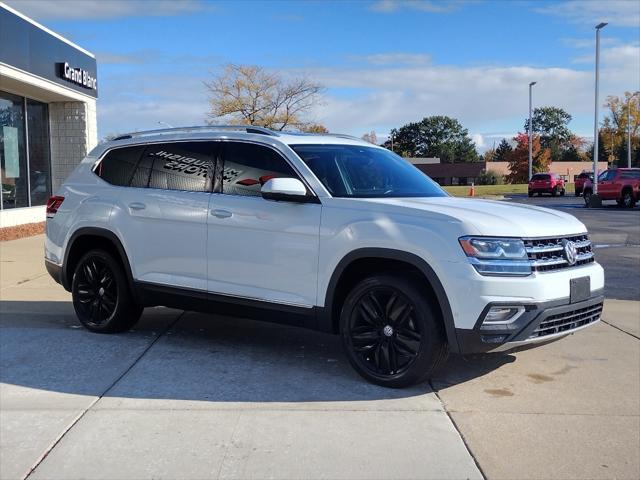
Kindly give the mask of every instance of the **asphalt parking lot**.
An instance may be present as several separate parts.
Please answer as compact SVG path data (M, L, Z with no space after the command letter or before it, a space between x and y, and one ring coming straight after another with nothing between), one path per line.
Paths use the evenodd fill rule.
M604 202L603 207L598 209L591 209L585 208L583 198L571 196L558 197L536 196L530 198L526 195L510 195L507 200L527 204L557 209L574 215L586 225L590 233L590 237L594 244L597 261L604 265L606 270L606 282L605 291L607 298L634 300L640 300L640 206L630 209L624 209L617 206L615 202Z
M230 478L324 479L508 478L547 479L640 478L640 302L634 286L640 283L639 211L606 210L599 212L575 207L572 198L533 198L532 203L563 209L581 218L591 231L607 275L607 299L602 323L541 348L513 353L451 358L431 382L406 390L387 390L366 383L352 371L336 337L284 326L158 308L148 309L134 331L117 335L94 335L78 326L68 294L48 278L41 261L43 236L0 243L0 479Z

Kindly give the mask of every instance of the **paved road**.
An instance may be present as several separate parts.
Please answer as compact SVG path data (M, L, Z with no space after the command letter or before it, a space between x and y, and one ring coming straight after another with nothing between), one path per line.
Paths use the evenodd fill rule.
M583 479L606 478L636 479L640 477L640 302L608 300L603 322L564 340L536 349L510 354L485 355L469 358L452 357L431 383L404 390L387 390L365 383L351 370L336 337L289 327L159 308L147 309L134 331L117 335L95 335L78 326L68 295L47 276L41 261L43 237L0 243L0 479L57 479L264 478L363 479L472 478Z
M525 195L510 195L507 200L521 203L558 209L574 215L586 225L596 248L596 259L605 269L606 280L605 291L607 298L634 300L640 300L640 207L638 206L631 210L618 208L615 203L605 202L605 206L600 209L586 209L582 199L568 196L563 197L537 196L530 198Z

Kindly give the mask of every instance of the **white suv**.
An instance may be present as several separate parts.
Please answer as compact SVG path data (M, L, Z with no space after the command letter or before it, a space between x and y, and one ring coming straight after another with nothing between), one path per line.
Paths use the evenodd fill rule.
M384 386L403 387L426 379L449 351L463 354L510 348L553 340L599 320L603 304L604 273L595 261L585 226L572 216L561 212L497 201L452 198L424 174L392 152L351 137L284 133L253 127L219 126L153 131L124 135L97 147L85 158L47 205L46 268L72 295L77 318L92 332L119 332L133 327L145 307L156 305L242 316L312 328L341 335L349 361L364 378Z

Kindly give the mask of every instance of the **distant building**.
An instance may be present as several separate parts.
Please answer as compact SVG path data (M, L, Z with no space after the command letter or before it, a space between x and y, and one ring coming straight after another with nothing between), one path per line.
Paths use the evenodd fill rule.
M549 173L554 173L564 178L566 181L573 182L576 175L578 175L584 171L592 171L593 166L593 162L551 162L549 169ZM486 169L494 171L505 176L510 173L508 162L486 162ZM609 167L606 161L598 162L598 171L600 172L605 170Z

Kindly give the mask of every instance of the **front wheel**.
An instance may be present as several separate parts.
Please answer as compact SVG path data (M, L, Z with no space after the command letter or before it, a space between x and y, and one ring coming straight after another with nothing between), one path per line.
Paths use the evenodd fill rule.
M121 266L110 254L102 250L92 250L84 255L78 263L75 269L72 281L72 296L74 309L79 320L88 330L99 333L114 333L128 330L139 320L143 309L134 303L125 275Z
M564 189L563 188L560 192L560 196L565 196L566 190Z
M586 208L587 207L589 207L591 200L592 192L589 190L585 190L583 194L583 196Z
M557 196L558 192L558 188L556 187L554 187L551 192L551 194L553 197Z
M406 387L426 380L431 374L446 358L447 348L442 325L432 306L421 290L405 277L393 275L376 275L361 281L348 295L343 306L340 319L343 345L350 362L357 372L368 381L385 387L398 388Z

